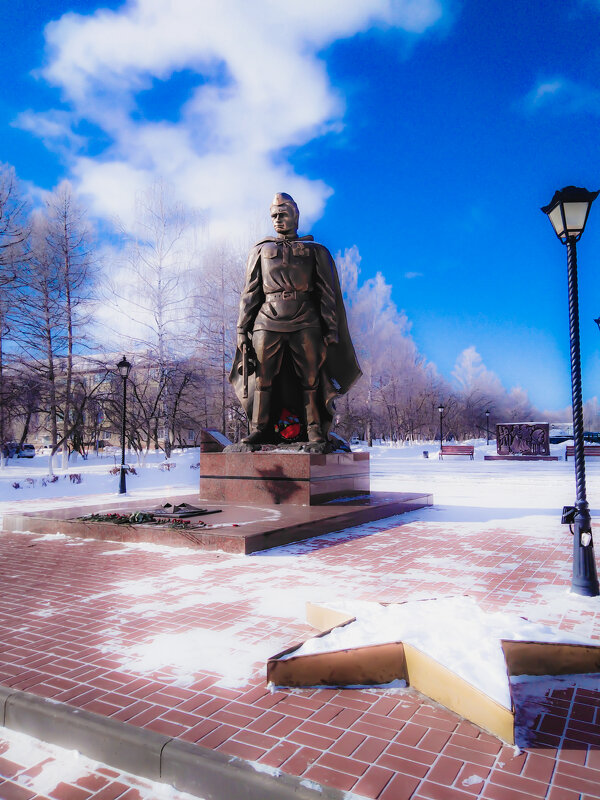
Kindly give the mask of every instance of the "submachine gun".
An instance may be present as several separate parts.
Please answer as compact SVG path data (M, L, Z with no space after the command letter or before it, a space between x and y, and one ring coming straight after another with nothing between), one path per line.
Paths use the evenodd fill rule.
M242 344L242 355L241 370L243 381L243 393L242 395L244 399L248 398L248 382L249 376L255 372L256 366L255 356L251 344L247 341Z

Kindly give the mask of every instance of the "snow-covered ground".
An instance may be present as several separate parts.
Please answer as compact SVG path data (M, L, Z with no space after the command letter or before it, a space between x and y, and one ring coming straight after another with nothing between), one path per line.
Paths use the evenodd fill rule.
M433 494L434 506L397 518L402 521L442 524L447 535L452 535L453 526L462 532L479 532L505 526L529 539L542 540L567 534L560 524L561 508L575 501L574 461L564 462L565 444L553 446L551 451L563 459L555 462L532 462L484 461L484 454L495 454L495 444L486 445L484 440L475 440L475 461L462 456L437 459L439 445L434 443L405 446L376 446L371 449L371 490L376 491L413 491ZM79 505L82 501L109 504L118 498L118 475L109 474L119 457L79 459L66 470L55 469L56 483L46 483L48 456L37 456L30 460L12 459L0 473L0 514L20 509L33 510ZM132 455L127 461L135 467L137 475L127 475L127 497L170 496L194 492L198 489L200 453L197 448L183 451L174 451L169 461L174 467L167 471L161 470L165 454L157 453L149 456L146 466L138 466ZM593 516L600 507L600 459L593 458L586 462L588 497ZM283 565L287 557L311 550L314 545L313 540L277 550L277 562ZM465 590L473 583L474 575L465 575ZM259 558L271 560L275 551L268 551ZM81 483L70 482L71 474L81 476ZM434 563L423 563L423 570L436 568ZM300 608L289 597L286 606ZM356 446L355 450L367 450L365 446ZM395 520L391 518L388 526L393 527ZM428 451L429 457L423 458L423 451Z
M439 443L399 446L377 445L370 449L372 490L406 489L434 493L436 505L449 506L463 509L462 518L466 521L482 521L478 517L488 518L490 510L503 511L500 518L520 517L524 509L545 511L556 508L574 499L574 482L573 461L564 462L565 444L551 446L552 454L561 457L559 462L528 462L484 461L484 454L495 455L495 444L486 445L484 440L474 440L475 461L463 456L448 456L443 460L438 460ZM120 454L100 457L91 453L87 460L72 456L67 469L57 468L58 458L54 459L55 482L48 482L48 456L37 456L32 459L9 459L0 472L0 510L7 510L5 503L22 503L53 498L68 500L86 495L103 495L117 492L119 477L109 472L120 464ZM169 470L164 470L165 458L162 452L149 453L144 467L139 465L134 454L128 452L126 460L138 474L127 476L128 496L142 496L150 492L194 491L198 484L199 448L184 450L174 450L167 463L176 465ZM600 459L587 459L588 497L593 508L594 499L600 507ZM369 450L364 444L352 447L357 452ZM81 475L81 483L72 482L71 475ZM556 495L559 488L564 490L564 495Z
M549 541L569 534L560 523L561 508L575 501L574 461L564 462L565 444L553 446L553 454L561 456L562 460L551 462L484 461L483 455L495 453L495 444L486 445L484 440L474 440L475 460L460 456L437 459L438 445L434 443L398 447L381 445L371 448L371 490L376 491L413 491L433 494L434 505L388 521L390 529L397 523L420 522L441 525L446 536L451 536L453 531L476 534L482 531L505 527L529 540ZM43 479L47 474L47 456L38 456L30 460L12 460L0 473L0 515L20 509L33 510L81 505L81 501L108 504L118 499L118 475L109 474L117 459L90 457L86 462L80 458L66 470L55 470L58 481L44 485ZM135 464L137 475L127 475L127 497L169 496L194 492L198 489L200 452L196 449L174 451L169 461L176 466L166 472L159 469L165 458L161 452L151 455L143 468ZM293 584L296 557L319 546L315 539L254 555L247 567L256 571L256 561L276 563L284 570L289 560L290 579ZM284 608L277 603L282 612L302 614L304 600L330 600L332 595L318 597L319 575L313 575L312 594L308 598L300 585L285 592ZM589 459L586 465L588 494L592 514L600 510L600 459ZM477 578L472 567L461 562L457 567L457 589L467 592ZM198 572L207 568L192 560L189 568L198 579ZM430 572L437 566L432 560L422 563L423 573ZM122 545L123 553L130 547L156 549L158 545ZM368 524L352 531L357 535L374 527ZM81 483L72 483L68 476L74 473L81 476ZM270 596L264 599L264 606L274 601ZM345 579L351 578L352 569L349 565ZM460 573L464 573L464 588L460 582ZM328 537L345 537L343 532ZM135 595L144 590L138 585ZM571 595L571 602L576 604L577 598ZM354 450L369 449L358 445ZM324 581L323 588L333 588ZM422 457L425 449L430 457ZM167 547L164 551L179 552Z
M371 488L375 491L414 491L434 494L434 505L386 522L390 528L401 521L443 528L446 538L454 533L471 536L476 549L478 532L505 528L529 540L555 542L569 534L560 524L560 509L575 500L574 465L564 461L565 443L551 448L562 460L551 462L484 461L484 454L494 454L496 445L474 440L475 460L455 456L438 460L436 443L394 447L379 445L371 449ZM340 564L334 572L321 574L304 560L319 544L316 539L246 557L225 555L216 563L191 549L186 565L147 580L114 582L102 595L125 594L132 599L131 611L142 616L156 614L166 591L177 606L208 603L236 603L236 594L250 605L257 619L277 608L278 618L303 622L305 600L329 602L347 598L347 588L357 581L356 563ZM201 628L180 634L167 631L134 648L122 645L116 627L113 635L109 626L119 621L107 619L107 646L122 659L123 667L139 673L150 673L168 665L182 686L192 682L198 668L222 674L222 686L245 685L250 674L263 669L266 659L290 644L284 634L256 642L243 635L246 623L217 632ZM116 498L119 476L108 473L115 459L80 459L66 471L56 470L59 480L46 486L42 480L47 473L47 457L37 457L31 461L14 461L0 473L0 514L21 506L30 510L81 503L82 495L97 502L109 503ZM548 584L528 604L525 596L512 603L511 611L537 622L570 616L579 620L572 630L580 641L599 634L590 627L600 607L600 598L582 598ZM175 452L170 460L176 467L166 472L158 468L164 457L158 454L128 479L128 493L131 497L194 492L198 485L198 450ZM477 583L478 567L457 554L455 594L467 594ZM600 508L600 460L590 459L587 465L588 497L592 510ZM135 544L107 549L107 558L120 557L140 548L181 555L181 549ZM402 578L435 573L435 556L429 556ZM381 521L352 529L356 537L381 528ZM214 572L233 573L222 588L214 584ZM327 536L330 541L347 539L347 532ZM81 483L70 483L69 473L81 474ZM489 673L490 664L481 662L473 667ZM497 662L506 686L506 674L502 661ZM490 569L512 569L515 564L504 564ZM212 589L199 591L196 587L207 585L207 579ZM243 561L243 573L237 574Z
M372 489L399 489L399 483L409 481L404 487L413 490L433 493L435 504L453 509L449 514L453 521L488 521L491 513L497 514L496 519L511 519L538 512L542 514L552 513L575 500L575 491L573 459L564 461L566 443L551 446L551 455L559 457L560 461L484 461L484 455L496 455L496 443L485 444L485 440L473 440L475 455L474 462L466 456L447 456L442 460L438 459L439 444L388 447L380 446L373 448L371 466ZM588 499L593 509L595 503L600 509L600 459L590 458L585 462L588 475ZM428 451L428 458L423 457L423 451Z
M48 474L48 455L37 455L32 459L10 458L4 467L0 469L0 514L18 508L33 510L40 508L78 504L83 496L96 496L99 502L111 501L118 492L119 474L110 474L120 466L120 454L100 457L92 454L85 460L80 456L72 457L67 469L57 468L59 458L55 457L53 472L56 480L51 481ZM126 463L135 470L135 474L127 474L127 497L193 492L198 486L199 448L191 448L184 450L175 450L167 462L162 451L149 454L143 467L139 465L134 454L127 453ZM164 464L175 465L167 469Z

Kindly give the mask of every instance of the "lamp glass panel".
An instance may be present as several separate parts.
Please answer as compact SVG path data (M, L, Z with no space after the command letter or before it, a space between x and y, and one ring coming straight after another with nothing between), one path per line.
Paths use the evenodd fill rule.
M564 202L565 217L568 231L573 232L580 233L584 228L589 205L587 202Z
M551 223L556 233L559 237L564 235L564 229L562 217L560 204L557 204L557 206L549 212L548 216L549 216Z

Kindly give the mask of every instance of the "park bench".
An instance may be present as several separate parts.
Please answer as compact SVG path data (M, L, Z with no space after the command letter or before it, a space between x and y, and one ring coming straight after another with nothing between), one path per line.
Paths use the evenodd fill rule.
M468 455L472 461L474 458L474 446L470 445L452 445L442 444L438 456L442 460L444 455Z
M600 456L600 445L584 445L584 457L593 456ZM565 460L567 461L569 456L574 457L574 445L566 445Z

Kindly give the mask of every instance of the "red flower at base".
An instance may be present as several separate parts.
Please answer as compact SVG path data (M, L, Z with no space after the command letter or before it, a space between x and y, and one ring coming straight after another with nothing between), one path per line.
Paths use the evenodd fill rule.
M290 441L298 437L301 431L301 425L298 416L294 414L285 408L282 408L280 418L275 426L275 431L283 438Z

